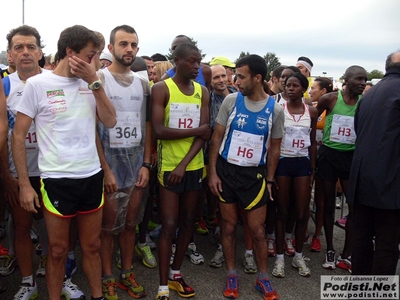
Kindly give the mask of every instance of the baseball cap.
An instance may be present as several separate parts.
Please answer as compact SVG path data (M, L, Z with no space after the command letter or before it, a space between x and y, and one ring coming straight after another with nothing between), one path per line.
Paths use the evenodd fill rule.
M234 68L237 66L228 59L228 58L221 56L217 56L212 59L210 63L210 66L217 65L221 65L225 67Z
M109 61L112 62L112 57L111 53L107 52L102 52L100 56L100 60L104 59Z

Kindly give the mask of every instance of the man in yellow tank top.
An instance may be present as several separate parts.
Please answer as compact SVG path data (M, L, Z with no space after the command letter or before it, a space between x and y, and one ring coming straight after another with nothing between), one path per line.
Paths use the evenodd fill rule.
M159 241L159 266L160 284L157 297L158 300L169 300L169 288L176 290L181 297L191 297L195 295L194 289L185 283L180 273L180 267L194 230L194 226L198 196L202 188L202 180L204 163L202 147L210 137L211 131L209 124L209 94L206 88L193 81L198 75L201 61L201 54L197 47L190 43L182 43L174 50L174 60L177 71L173 77L155 84L152 89L152 121L154 132L154 136L158 141L158 178L160 185L160 199L162 230ZM172 249L172 242L178 227L177 247L171 269L169 266ZM186 216L180 219L179 216Z

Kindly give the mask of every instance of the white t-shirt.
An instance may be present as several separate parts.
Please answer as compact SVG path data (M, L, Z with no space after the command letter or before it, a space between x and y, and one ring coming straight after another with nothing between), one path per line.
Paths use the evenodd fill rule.
M100 164L95 143L96 123L96 101L86 82L78 78L69 78L56 75L52 72L47 72L28 79L25 87L23 96L17 107L18 111L34 119L36 127L39 156L38 163L42 178L85 178L93 175L100 171Z

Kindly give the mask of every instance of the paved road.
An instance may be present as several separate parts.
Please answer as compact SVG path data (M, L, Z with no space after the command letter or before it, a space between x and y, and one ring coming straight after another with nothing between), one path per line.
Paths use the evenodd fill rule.
M275 278L271 275L273 285L280 295L280 299L289 300L307 299L306 300L320 299L320 276L333 274L338 275L348 275L348 272L340 269L332 271L326 270L322 268L321 264L324 258L323 252L318 253L308 252L308 245L303 253L311 260L308 263L312 273L311 277L305 278L298 275L297 271L291 265L291 258L285 257L286 268L285 266L286 277L281 279ZM196 235L195 239L199 252L203 254L205 258L205 264L201 265L194 265L186 258L182 267L185 280L194 287L196 291L196 296L192 299L202 300L217 299L225 299L222 294L226 272L224 267L217 269L209 268L209 263L215 252L216 246L210 242L208 236L202 236ZM242 266L244 251L242 226L238 226L238 232L237 263L239 275L239 299L244 299L248 300L257 299L262 299L260 293L255 290L254 286L256 275L249 275L244 273ZM138 256L134 256L134 265L137 281L143 285L148 293L147 299L155 299L158 286L158 269L149 269L142 264ZM0 294L0 300L12 300L15 293L17 292L21 277L17 269L13 274L2 279L7 285L7 292ZM90 299L90 295L87 283L81 267L73 278L73 282L79 285L86 295L86 299ZM344 234L344 230L335 226L335 239L334 244L338 253L343 246ZM46 289L46 282L44 278L37 278L39 290L38 300L48 300ZM132 299L126 292L119 290L119 299L123 300ZM274 258L269 258L269 273L271 274L274 261ZM171 299L180 299L180 297L173 291L171 291ZM309 230L312 235L314 226L310 220ZM115 266L114 275L119 276L119 271ZM38 257L35 257L35 266L37 266L39 261ZM326 244L323 241L323 250ZM157 256L157 250L153 253ZM339 209L336 214L339 215ZM400 274L399 268L397 274Z

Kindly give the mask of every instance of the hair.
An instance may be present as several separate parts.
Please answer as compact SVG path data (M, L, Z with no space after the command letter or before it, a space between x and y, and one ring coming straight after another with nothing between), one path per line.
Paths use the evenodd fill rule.
M367 71L362 67L357 65L353 65L346 69L344 76L345 79L347 79L352 77L356 74L355 73L361 70L365 72Z
M45 47L41 44L41 37L39 33L36 28L27 25L23 25L13 29L8 33L6 37L8 42L7 49L7 50L11 50L12 44L12 39L15 35L30 36L34 36L36 40L36 45L41 49Z
M76 26L69 27L63 30L60 35L57 45L58 49L57 53L60 60L65 58L67 54L66 51L67 47L71 48L71 49L79 54L81 50L86 47L89 42L93 43L95 47L99 47L100 43L98 36L91 30L81 25L74 25Z
M287 66L280 66L276 68L272 71L272 73L271 77L276 77L278 79L280 78L283 71L286 67Z
M180 34L182 35L178 35L173 39L180 38L185 38L189 41L187 42L191 42L192 43L191 37L190 39L188 36L184 35Z
M236 68L239 68L247 65L249 68L252 77L256 76L256 75L260 74L262 78L262 81L264 81L266 77L268 71L266 61L260 56L255 54L251 54L243 57L236 63Z
M167 71L173 67L172 63L171 63L168 61L158 61L154 63L154 68L157 78L159 78L160 79L166 72Z
M333 91L333 85L330 79L325 77L318 77L313 81L318 82L320 89L326 89L327 93L329 93Z
M132 71L136 72L143 71L147 71L147 65L145 61L142 57L138 56L136 56L130 68Z
M188 50L195 50L199 52L200 53L199 49L192 43L186 42L184 43L182 43L177 46L174 52L174 57L187 57L187 54Z
M152 62L163 61L168 61L167 57L166 56L159 53L156 53L152 55L151 58L154 61Z
M153 59L149 56L143 55L140 57L146 60L151 60Z
M289 69L296 73L301 73L300 69L294 66L287 66L283 69Z
M391 68L396 67L400 67L400 62L393 62L393 56L399 53L400 53L400 50L398 50L388 55L386 60L385 67L385 71L387 71Z
M100 52L103 51L104 47L105 49L105 39L103 34L97 31L94 31L94 32L99 39L100 43L99 44L99 50Z
M288 76L285 81L285 85L287 85L287 83L288 79L293 77L298 79L299 80L302 87L303 88L306 90L307 90L309 84L308 81L307 77L305 77L302 73L296 72L294 72L294 73Z
M313 62L307 57L302 56L300 57L299 57L297 61L301 61L300 60L304 61L308 63L313 67Z
M114 45L115 41L115 36L117 32L121 30L122 31L129 33L136 34L137 36L137 33L134 28L128 25L121 25L116 27L111 31L110 36L110 44L113 45Z

